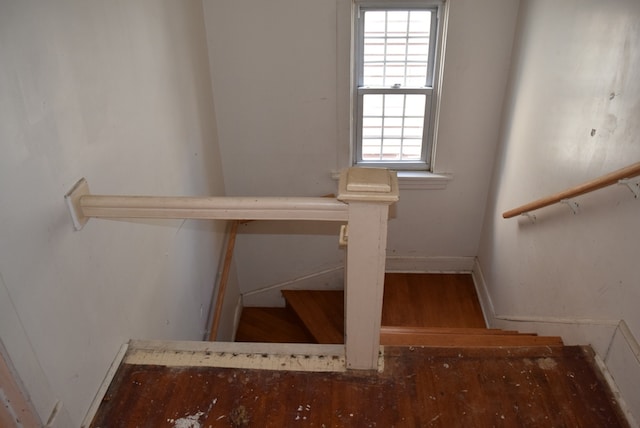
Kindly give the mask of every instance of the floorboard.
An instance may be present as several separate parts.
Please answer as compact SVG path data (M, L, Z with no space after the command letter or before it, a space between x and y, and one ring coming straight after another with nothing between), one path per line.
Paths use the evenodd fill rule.
M122 364L93 421L92 427L288 427L292 426L317 427L627 427L611 393L593 369L593 355L590 348L576 347L555 348L449 349L393 347L385 349L385 372L318 373L201 367L165 367L153 365Z
M387 326L446 327L475 328L485 328L486 324L472 278L470 274L427 274L405 273L386 273L385 278L385 283L382 319L382 325Z

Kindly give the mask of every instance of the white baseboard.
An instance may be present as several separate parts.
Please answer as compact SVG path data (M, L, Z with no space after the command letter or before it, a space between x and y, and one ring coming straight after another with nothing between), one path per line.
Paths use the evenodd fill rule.
M289 280L265 286L259 289L246 292L242 295L242 305L249 306L284 307L285 303L280 291L284 289L328 290L344 288L344 266L335 266L316 272L315 272Z
M640 356L638 353L638 341L631 333L623 319L615 332L612 341L605 358L603 358L607 371L611 378L610 383L614 384L616 389L619 393L622 410L626 413L629 424L633 427L639 427L638 420L640 420L640 397L638 394L638 385L640 385Z
M81 425L81 428L89 427L94 418L113 379L128 349L129 344L125 343L121 347L118 352L106 374L104 379L97 392L91 405L88 410L84 420ZM58 426L62 427L63 425L51 425L52 428ZM48 424L46 428L50 428Z
M386 272L404 272L427 273L454 273L471 272L473 269L475 257L438 257L416 256L388 256L386 259Z

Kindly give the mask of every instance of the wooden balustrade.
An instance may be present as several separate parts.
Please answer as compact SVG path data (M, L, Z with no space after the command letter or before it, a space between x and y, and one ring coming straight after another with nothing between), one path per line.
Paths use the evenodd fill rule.
M365 168L351 168L341 172L338 198L252 197L182 197L91 195L86 180L80 180L65 196L76 230L81 230L90 218L128 218L233 220L232 235L234 240L239 220L311 220L347 222L347 252L345 272L345 300L346 360L347 368L369 370L377 369L386 253L387 225L389 206L398 200L398 187L396 174L385 169ZM228 276L233 245L232 241L227 250L222 277ZM212 321L216 331L220 316L218 308ZM217 299L220 303L225 289L219 289ZM213 328L210 337L216 337Z

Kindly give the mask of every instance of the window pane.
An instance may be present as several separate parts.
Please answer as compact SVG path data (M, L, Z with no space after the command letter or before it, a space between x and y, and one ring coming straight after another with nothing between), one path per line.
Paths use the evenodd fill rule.
M389 94L383 95L384 109L384 115L388 117L400 117L404 115L405 101L407 95L403 94Z
M417 94L415 95L406 95L405 107L405 115L412 117L417 117L422 118L424 117L426 96Z
M427 72L429 65L429 47L430 39L431 11L411 10L413 11L364 11L363 70L362 85L370 87L389 87L396 85L411 87L424 87L427 83Z
M384 95L380 94L369 94L364 96L363 101L363 117L377 117L382 118Z
M364 94L362 99L363 105L362 134L362 160L392 161L421 160L426 95L422 94Z
M382 127L383 122L381 117L364 117L363 120L363 127L362 134L363 138L373 138L375 137L380 138L382 137L381 133Z

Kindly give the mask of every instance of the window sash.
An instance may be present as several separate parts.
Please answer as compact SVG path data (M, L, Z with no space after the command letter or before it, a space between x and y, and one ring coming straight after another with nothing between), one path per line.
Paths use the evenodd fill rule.
M403 170L424 170L430 168L431 149L433 136L432 123L433 114L432 110L434 94L434 76L437 40L439 30L437 25L438 7L431 6L375 4L360 4L357 10L356 25L354 109L354 137L356 142L354 152L354 160L356 165L371 166L380 166ZM423 85L382 87L370 85L364 86L365 59L364 18L365 13L371 11L430 11L431 15L426 76L426 80ZM420 94L425 96L424 101L425 105L422 126L421 146L419 159L402 160L385 158L385 146L383 137L387 131L384 125L388 119L398 119L397 115L388 117L383 114L379 116L369 117L364 117L364 96L377 95L409 95ZM380 159L367 159L366 152L366 139L371 136L365 135L366 131L363 127L366 119L369 123L375 118L379 119L382 123L381 129L369 128L381 133ZM401 132L401 135L393 136L393 143L402 157L406 142L410 142L416 136L407 136L406 132L412 129L405 129L403 120L402 126L396 124L393 131ZM416 129L415 123L410 128ZM388 130L394 127L389 125ZM410 147L410 150L418 147ZM410 158L414 157L412 152Z
M365 37L364 14L369 11L427 11L431 12L431 17L429 41L428 60L427 78L424 86L433 88L434 79L436 51L438 32L438 15L439 9L435 6L419 6L415 4L409 5L396 4L376 5L360 4L357 9L356 20L356 83L357 87L364 87L364 45Z
M382 166L395 169L412 170L424 170L428 165L431 122L431 110L433 94L433 88L405 88L401 89L391 88L357 88L357 107L358 112L356 120L356 133L358 140L356 147L356 163L359 165L378 166ZM365 137L363 134L364 114L364 109L363 100L365 95L414 95L416 94L425 96L425 106L422 121L422 130L420 157L414 160L377 160L365 159L363 154ZM404 133L397 138L402 149L404 147L405 141L410 139ZM383 144L380 149L385 149Z
M401 4L392 5L386 4L363 4L358 5L356 17L355 76L354 101L354 138L356 142L354 152L354 160L356 164L367 166L381 166L403 170L424 170L430 168L430 162L433 133L432 127L434 88L434 77L436 50L438 34L438 7ZM392 87L364 86L364 15L368 11L394 11L432 11L429 33L429 39L426 78L423 86L402 87ZM364 118L364 96L374 94L398 94L402 95L423 94L425 98L425 106L422 127L420 158L415 160L395 160L387 159L377 160L365 159L363 146L367 137L364 133L363 127L364 119L371 119L370 117ZM403 121L401 138L394 142L400 149L401 154L405 143L409 138L405 138L405 130ZM384 144L381 143L381 157L384 157ZM380 119L385 121L383 113ZM381 132L386 132L383 125ZM382 136L379 140L384 141Z

